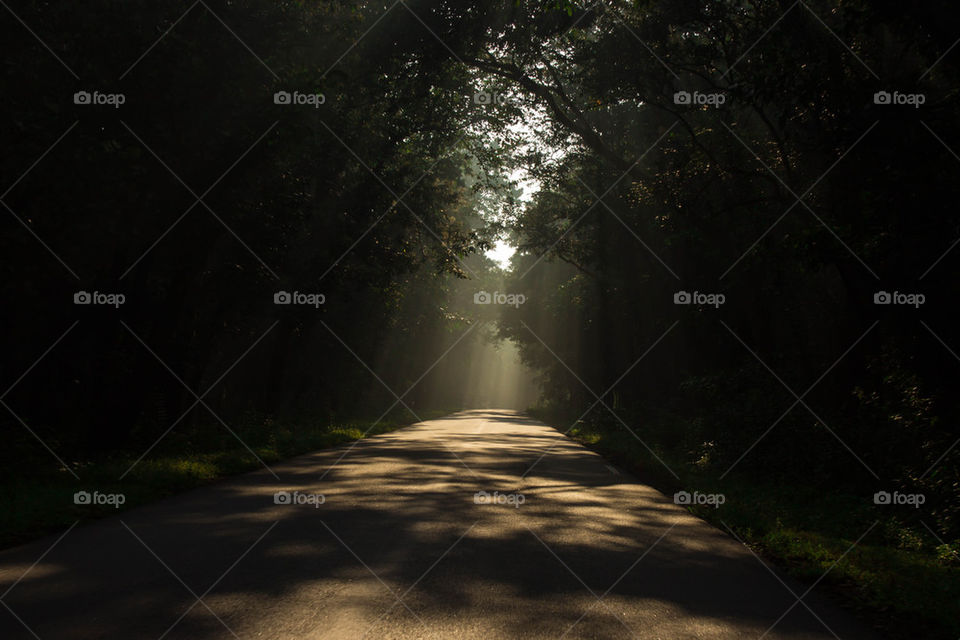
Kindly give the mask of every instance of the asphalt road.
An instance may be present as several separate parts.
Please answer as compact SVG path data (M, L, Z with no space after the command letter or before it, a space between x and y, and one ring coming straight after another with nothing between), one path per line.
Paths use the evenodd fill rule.
M799 584L774 573L731 536L690 515L686 510L545 425L508 411L468 411L346 446L303 456L273 467L280 481L262 469L0 553L0 639L54 639L363 638L746 638L809 639L873 637L864 627ZM276 504L276 491L290 491L290 504Z

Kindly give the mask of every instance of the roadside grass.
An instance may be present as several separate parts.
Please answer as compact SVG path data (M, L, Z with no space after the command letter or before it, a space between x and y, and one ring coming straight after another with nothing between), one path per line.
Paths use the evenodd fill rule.
M408 415L395 414L374 425L373 420L346 422L332 425L321 422L300 421L284 424L269 420L253 420L235 429L240 439L249 446L253 453L224 430L213 438L206 438L202 445L188 436L171 434L161 450L152 451L134 464L143 451L114 453L108 457L69 463L79 481L66 470L49 465L47 458L38 458L37 464L21 463L12 468L8 466L0 473L0 548L6 548L67 528L75 522L105 517L234 475L264 468L260 461L270 464L295 456L351 442L398 429L417 422ZM119 508L110 505L74 504L74 494L79 491L98 492L102 494L123 494L125 501ZM419 412L420 419L427 420L451 413L453 409Z
M662 463L624 428L610 430L580 421L566 435L610 459L669 496L680 490L705 494L723 493L727 501L718 507L702 505L687 507L690 512L723 530L731 531L759 555L778 568L809 585L819 580L816 590L825 591L846 608L854 611L865 623L892 637L960 638L960 543L943 544L921 524L907 524L901 512L873 505L873 496L828 491L823 487L761 483L731 474L721 481L647 441ZM546 411L532 410L528 413L548 424L562 424Z

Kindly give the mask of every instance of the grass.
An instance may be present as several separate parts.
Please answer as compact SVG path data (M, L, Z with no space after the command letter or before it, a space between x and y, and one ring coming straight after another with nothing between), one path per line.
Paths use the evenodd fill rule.
M567 435L610 459L670 496L678 490L725 494L726 502L717 508L706 506L687 507L692 513L722 529L731 531L767 561L809 585L819 580L816 590L824 591L871 626L895 637L960 638L960 543L943 544L920 524L908 525L888 508L874 506L871 496L844 493L822 486L762 483L732 474L723 480L654 446L661 463L624 428L605 429L581 421ZM550 424L553 416L539 410L531 413ZM678 480L666 467L680 475ZM859 543L853 544L870 529Z
M65 468L51 468L42 457L42 464L22 464L15 468L6 467L0 477L0 548L10 547L66 528L75 522L105 517L233 475L264 468L258 458L269 464L294 456L347 443L398 429L415 421L401 416L387 419L374 425L372 421L359 421L335 425L312 423L305 421L283 425L269 419L254 421L237 429L240 439L249 445L256 456L223 430L224 437L207 438L202 446L189 437L172 434L161 452L153 451L136 464L123 479L119 479L134 463L143 451L114 453L110 456L70 464L80 480L75 479ZM79 505L74 503L75 492L96 490L102 494L123 494L125 500L119 508L109 505ZM424 420L450 413L444 410L419 413Z

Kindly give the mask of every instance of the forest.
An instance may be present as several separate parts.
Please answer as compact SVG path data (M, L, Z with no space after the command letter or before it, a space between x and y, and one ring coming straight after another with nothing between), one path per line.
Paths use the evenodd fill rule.
M2 153L0 469L6 545L73 521L29 502L100 468L117 483L167 484L149 497L194 484L189 466L158 467L160 461L195 456L230 474L291 455L455 410L499 406L523 410L616 461L665 492L718 489L729 503L700 513L723 521L767 555L815 580L870 525L867 551L836 578L843 597L935 634L956 638L956 600L960 592L960 337L958 315L960 252L960 20L948 0L907 5L886 0L484 0L100 2L4 1ZM916 594L894 595L906 583Z

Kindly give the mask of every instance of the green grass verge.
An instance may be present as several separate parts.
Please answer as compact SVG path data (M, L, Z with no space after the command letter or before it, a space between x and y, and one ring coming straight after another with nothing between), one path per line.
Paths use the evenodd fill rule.
M960 637L960 543L944 544L920 525L906 525L887 508L872 505L872 496L845 494L815 486L786 486L782 484L760 484L732 474L722 481L691 464L670 456L669 452L653 447L662 464L625 429L606 430L582 421L567 434L670 496L678 490L725 494L726 502L717 508L706 506L687 507L693 514L724 530L731 529L758 554L797 579L810 584L825 576L816 586L863 619L865 623L892 637L913 637L953 639ZM531 415L550 424L563 424L544 411L531 410ZM869 532L857 545L853 544L870 528ZM663 463L680 476L678 481Z
M142 451L70 464L80 480L75 479L67 470L49 467L46 457L41 464L4 469L0 479L0 548L5 548L64 529L78 520L82 521L108 516L233 475L264 468L258 458L269 464L294 456L331 447L388 432L412 424L415 420L398 417L385 419L374 426L372 421L359 421L337 425L301 423L284 426L268 420L237 429L239 437L250 446L256 457L231 436L227 439L218 437L201 448L186 438L171 437L162 452L153 451L134 466L123 479L119 479L134 463ZM102 494L121 493L126 500L119 508L108 505L78 505L73 502L75 492L96 490ZM420 412L420 417L425 420L448 414L448 410Z

